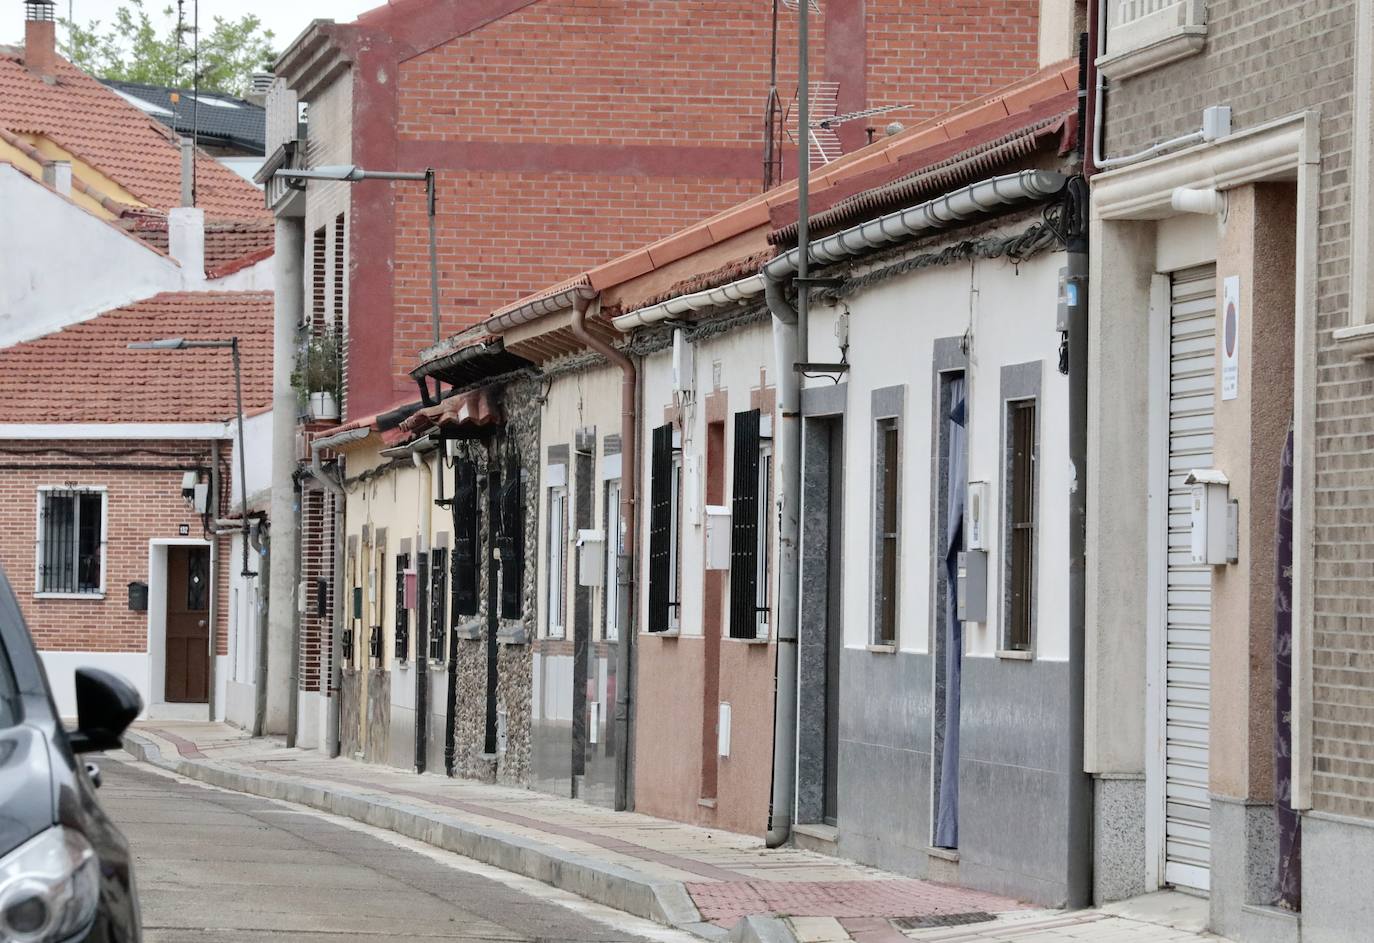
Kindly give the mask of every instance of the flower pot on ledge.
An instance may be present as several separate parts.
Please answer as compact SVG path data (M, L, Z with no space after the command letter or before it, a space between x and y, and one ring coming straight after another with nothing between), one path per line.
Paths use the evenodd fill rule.
M310 414L312 419L319 421L337 421L340 415L338 403L333 393L328 391L310 393Z

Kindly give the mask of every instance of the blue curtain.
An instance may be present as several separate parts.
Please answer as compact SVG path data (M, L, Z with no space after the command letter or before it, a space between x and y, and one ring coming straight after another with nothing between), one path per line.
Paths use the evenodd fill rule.
M957 614L957 582L958 554L963 548L963 524L967 476L967 448L965 380L961 377L950 381L948 391L952 406L945 423L947 454L945 479L947 483L945 550L944 564L947 582L944 619L945 695L944 727L940 763L941 774L935 829L935 847L958 848L958 795L959 725L962 648L962 625Z

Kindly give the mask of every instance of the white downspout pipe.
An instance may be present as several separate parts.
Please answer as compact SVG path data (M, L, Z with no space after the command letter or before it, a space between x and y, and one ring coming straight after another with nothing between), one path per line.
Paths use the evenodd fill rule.
M765 294L772 317L779 418L774 451L782 466L775 472L779 487L778 649L776 663L772 785L766 843L768 847L781 847L790 837L794 802L800 561L800 461L801 457L800 376L792 366L798 362L799 327L797 310L787 301L783 282L769 277L765 283Z

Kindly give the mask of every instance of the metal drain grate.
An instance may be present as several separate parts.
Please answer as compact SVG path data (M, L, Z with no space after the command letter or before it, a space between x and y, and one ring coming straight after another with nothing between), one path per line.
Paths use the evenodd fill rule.
M926 915L898 918L893 918L893 923L899 928L905 930L915 930L959 926L992 921L996 919L995 915L987 912L968 912L962 913L935 915Z

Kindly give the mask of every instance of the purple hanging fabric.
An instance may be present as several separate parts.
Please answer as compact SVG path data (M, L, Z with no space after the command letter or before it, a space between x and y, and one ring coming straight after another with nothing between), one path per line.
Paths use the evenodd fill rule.
M1292 807L1291 722L1292 692L1292 587L1293 523L1294 436L1290 425L1282 457L1277 506L1276 537L1275 628L1275 812L1278 840L1278 860L1275 881L1275 905L1296 911L1301 909L1301 819Z

